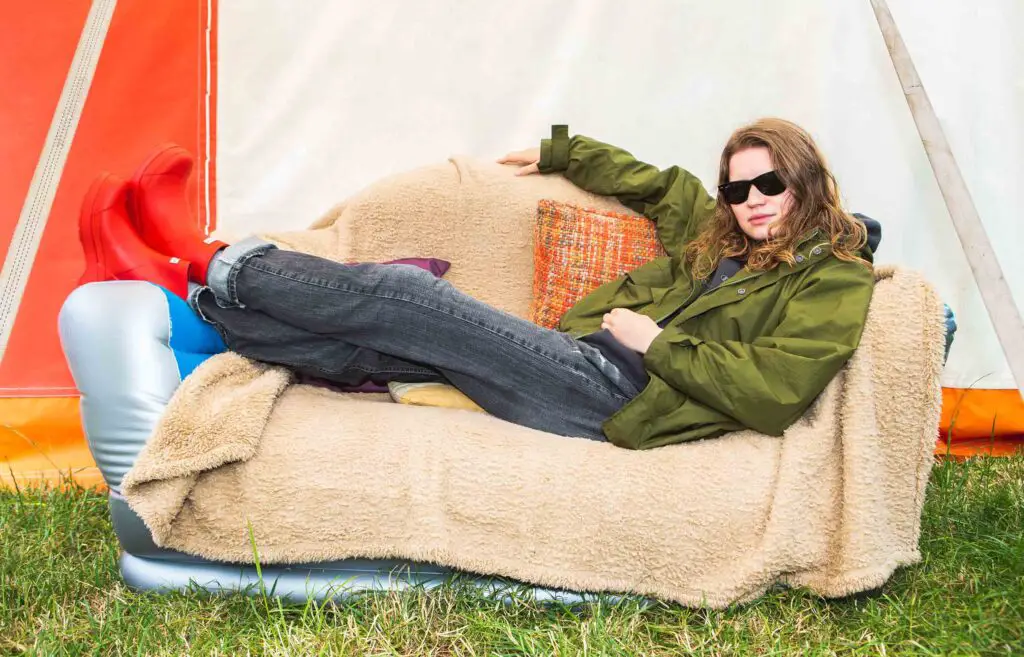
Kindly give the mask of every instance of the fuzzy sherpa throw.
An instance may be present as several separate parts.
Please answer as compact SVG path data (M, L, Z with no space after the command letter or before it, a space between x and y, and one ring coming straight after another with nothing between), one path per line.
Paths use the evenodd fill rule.
M251 529L264 563L292 563L360 557L408 558L570 590L628 592L713 608L756 598L776 583L803 586L825 597L841 596L880 586L897 567L918 561L919 524L938 422L944 330L941 305L932 288L915 273L881 267L861 347L809 410L780 438L744 431L709 440L637 452L586 440L560 437L469 411L409 406L295 383L289 371L228 353L212 357L181 385L154 435L123 482L124 496L150 529L158 545L217 560L249 563L252 558ZM531 270L518 271L529 251L530 222L540 197L622 209L606 199L589 198L558 177L514 179L506 168L457 160L384 181L338 209L310 231L272 237L282 245L341 259L383 259L428 255L452 260L453 283L521 317L528 311ZM474 286L478 272L498 288Z

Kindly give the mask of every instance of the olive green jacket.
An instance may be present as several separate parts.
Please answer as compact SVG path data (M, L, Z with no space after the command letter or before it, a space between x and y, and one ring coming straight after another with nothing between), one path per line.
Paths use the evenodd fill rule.
M621 447L643 449L714 436L746 428L778 436L801 415L847 361L859 344L874 284L873 272L862 264L840 260L832 254L830 243L814 230L799 243L795 265L780 265L767 272L742 271L702 296L702 280L695 280L682 257L685 245L695 237L703 221L712 215L715 204L696 177L676 166L662 171L636 160L628 152L582 136L569 137L567 126L554 126L552 139L542 141L540 168L543 173L561 172L578 187L599 194L617 197L622 203L656 222L658 237L668 254L594 290L563 315L558 329L577 338L599 330L603 315L614 308L627 308L658 321L683 307L647 349L643 362L651 379L645 389L602 424L608 440ZM870 261L870 249L860 254Z

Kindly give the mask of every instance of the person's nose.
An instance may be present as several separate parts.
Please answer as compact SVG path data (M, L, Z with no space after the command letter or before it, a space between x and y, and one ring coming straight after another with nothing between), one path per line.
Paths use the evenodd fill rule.
M756 186L751 185L746 202L749 208L758 207L764 204L766 200L766 196L759 191Z

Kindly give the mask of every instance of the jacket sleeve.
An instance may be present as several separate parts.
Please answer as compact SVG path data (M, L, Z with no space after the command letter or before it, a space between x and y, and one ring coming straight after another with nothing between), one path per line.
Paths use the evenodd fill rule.
M715 200L709 196L698 179L680 167L673 167L663 170L639 161L626 151L580 135L569 138L567 125L557 125L552 127L552 139L542 140L539 167L542 173L561 172L573 183L584 190L601 195L614 196L626 206L656 222L659 238L667 253L674 257L680 256L686 244L698 233L700 223L714 210Z
M765 434L778 435L796 421L850 358L860 341L874 285L872 271L860 264L840 263L837 267L812 275L797 294L790 298L775 331L750 343L735 341L705 341L691 335L662 331L644 355L644 364L647 369L687 396L733 418L744 425Z

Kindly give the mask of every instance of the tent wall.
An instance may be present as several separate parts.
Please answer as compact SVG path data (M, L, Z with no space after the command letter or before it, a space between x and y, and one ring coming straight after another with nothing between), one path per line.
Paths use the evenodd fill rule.
M990 436L994 414L997 434L1024 433L1024 409L956 235L868 2L810 3L800 0L665 3L659 0L487 3L446 0L416 5L390 0L367 5L311 0L298 7L272 0L225 4L221 10L219 185L222 231L232 236L263 228L302 227L337 201L383 175L461 153L487 158L536 144L551 122L568 122L573 130L612 142L657 165L683 164L713 186L719 151L733 128L765 114L788 117L810 129L831 161L849 208L879 218L885 228L878 261L922 269L956 312L960 330L942 382L948 387L945 427L952 422L956 404L958 437ZM1024 225L1008 193L1024 174L1024 48L1016 36L1024 26L1024 5L1014 0L970 4L956 1L890 0L891 7L950 140L1019 305L1024 305ZM971 413L983 401L990 412Z
M880 259L923 269L958 313L962 331L943 382L950 387L1009 388L1013 383L956 237L868 2L808 3L802 0L709 2L611 1L480 3L446 0L416 5L393 0L367 5L311 0L297 8L272 0L223 5L220 64L224 83L220 96L220 198L224 230L305 225L328 206L384 174L460 153L489 157L536 144L551 122L567 121L572 129L628 148L657 165L683 164L713 187L719 151L732 129L763 114L790 117L815 133L838 175L849 207L880 219L885 227ZM980 3L895 1L890 3L950 138L1019 303L1024 305L1024 224L1007 196L1008 182L1024 177L1024 131L1018 119L1024 112L1024 57L1015 32L1024 25L1024 6L1015 0Z
M102 169L126 175L158 144L175 140L199 155L201 166L193 194L199 224L232 237L263 229L303 228L330 206L382 176L461 153L487 158L536 144L553 121L627 148L656 165L684 164L712 187L720 148L733 128L762 115L786 116L810 129L831 161L849 208L878 218L885 227L879 261L922 269L957 313L960 330L947 368L943 426L963 441L995 434L1024 434L1024 412L940 195L867 1L837 3L663 0L485 3L449 0L428 3L255 0L219 4L212 0L122 0L118 1L0 372L0 478L52 479L71 469L85 484L97 480L77 423L76 392L63 362L56 333L56 314L83 269L76 233L78 204L91 179ZM1024 305L1024 228L1010 194L1024 167L1024 47L1016 37L1024 27L1024 6L1015 0L971 4L950 0L888 0L955 152L1019 305ZM9 93L0 104L0 151L7 175L0 182L0 235L11 240L92 1L66 0L60 3L3 3L0 7L0 80Z

